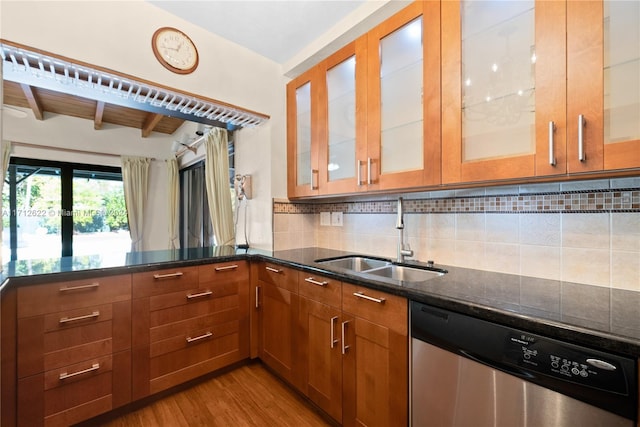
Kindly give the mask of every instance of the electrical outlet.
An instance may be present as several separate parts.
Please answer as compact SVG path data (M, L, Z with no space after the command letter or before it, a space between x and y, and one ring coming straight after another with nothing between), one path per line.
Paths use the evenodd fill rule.
M321 212L320 215L320 225L323 226L330 226L331 224L331 216L330 212Z
M343 225L343 213L341 212L332 212L331 215L331 225L333 226L337 226L342 227Z

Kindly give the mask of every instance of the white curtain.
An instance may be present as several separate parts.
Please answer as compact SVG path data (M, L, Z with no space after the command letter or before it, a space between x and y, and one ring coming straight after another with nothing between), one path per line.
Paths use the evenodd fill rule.
M2 164L1 166L2 180L0 184L0 196L3 192L3 187L9 163L11 151L11 141L2 141ZM3 226L2 221L0 221L0 245L2 241ZM2 256L2 251L0 251L0 271L2 268L3 263ZM0 197L0 212L3 212L2 198Z
M180 249L179 232L179 183L179 166L178 161L175 157L171 159L167 160L168 176L168 187L169 191L168 204L168 216L169 222L168 226L169 238L169 249Z
M235 237L230 185L228 154L228 141L226 129L218 128L213 128L207 135L205 139L205 179L210 215L217 246L235 245Z
M152 159L147 158L122 156L122 175L126 207L127 211L131 241L131 252L143 251L143 246L142 242L145 206L147 198L148 188L148 177L150 161Z

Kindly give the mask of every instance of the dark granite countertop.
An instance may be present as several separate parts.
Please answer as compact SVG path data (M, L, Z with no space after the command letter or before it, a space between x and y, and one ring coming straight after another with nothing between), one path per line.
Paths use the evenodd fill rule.
M448 274L418 283L395 282L352 274L345 270L316 263L317 259L341 256L349 252L317 248L307 248L283 251L245 250L228 247L214 247L94 256L74 257L33 261L19 261L5 264L2 275L2 287L9 283L18 286L33 284L54 280L116 274L184 265L194 265L243 259L262 259L399 295L418 301L542 335L624 355L640 357L640 292L616 289L440 265L435 266L447 270Z

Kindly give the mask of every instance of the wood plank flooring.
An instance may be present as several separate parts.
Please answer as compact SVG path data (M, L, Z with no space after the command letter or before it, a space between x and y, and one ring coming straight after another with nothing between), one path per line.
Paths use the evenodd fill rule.
M170 395L153 402L146 406L117 418L102 422L92 421L91 426L114 427L138 427L169 426L173 427L216 426L262 426L323 427L332 425L299 395L273 375L261 363L251 363L198 384L190 388Z

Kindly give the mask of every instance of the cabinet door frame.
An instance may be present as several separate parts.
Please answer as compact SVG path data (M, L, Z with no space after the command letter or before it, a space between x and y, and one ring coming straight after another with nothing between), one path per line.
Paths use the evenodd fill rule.
M289 82L286 88L287 118L287 169L288 197L298 197L315 196L319 194L319 143L323 129L318 125L318 103L313 101L319 99L320 95L320 67L316 66ZM311 139L310 156L311 182L307 184L298 184L297 180L299 169L297 147L297 109L296 90L310 82L311 100L310 120L311 124Z
M549 2L535 0L535 37L536 53L541 52L540 48L556 47L546 52L548 56L537 54L535 77L536 82L535 153L465 162L463 159L462 140L462 42L461 1L448 1L442 3L442 39L443 43L442 60L442 74L443 178L443 184L487 181L531 177L536 176L536 163L543 165L549 159L548 140L548 122L553 119L556 123L556 153L558 168L552 167L544 171L544 175L565 173L563 149L564 145L565 117L564 107L566 100L563 76L566 62L565 52L562 47L554 45L557 41L556 37L564 32L564 2Z
M366 158L367 118L367 95L366 91L367 67L367 40L365 35L347 45L323 61L319 66L319 73L321 77L318 83L320 88L318 92L319 96L318 100L319 146L319 180L320 194L327 195L349 193L366 190L367 186L358 182L358 160L363 157L360 153L364 152ZM356 140L355 144L356 168L356 176L330 182L328 174L329 153L328 116L328 90L326 77L329 70L352 57L355 57L356 66L355 71L355 128Z
M413 3L370 31L368 35L368 59L367 100L368 104L367 129L367 157L357 159L366 162L371 158L372 170L372 183L368 185L368 190L382 190L412 188L428 185L436 185L441 183L441 69L440 65L441 53L441 24L440 10L441 6L439 1L420 1ZM381 174L381 104L379 43L385 37L422 15L423 61L423 85L422 89L423 107L423 150L422 169L409 171Z

